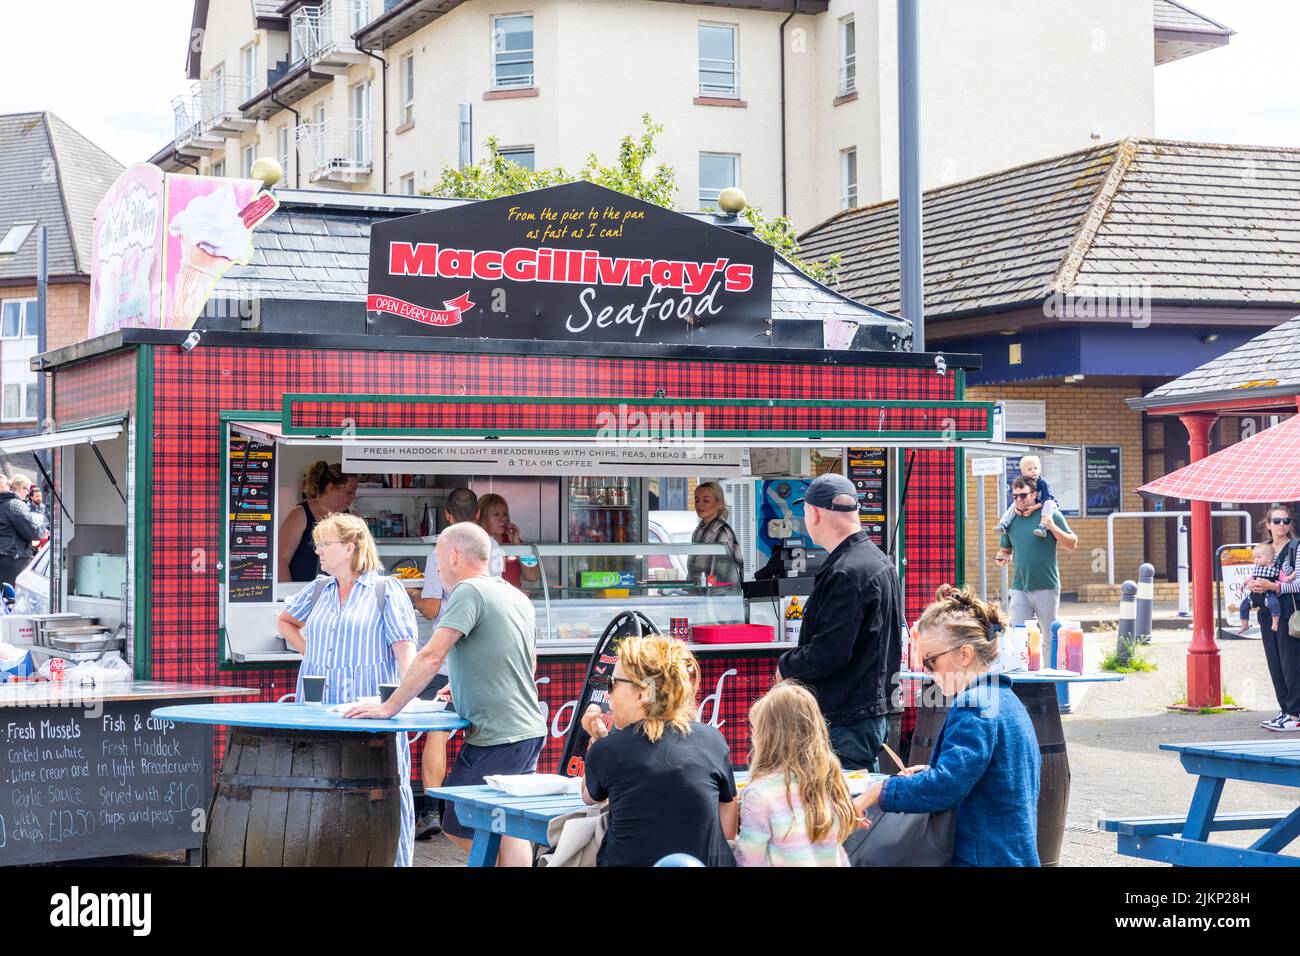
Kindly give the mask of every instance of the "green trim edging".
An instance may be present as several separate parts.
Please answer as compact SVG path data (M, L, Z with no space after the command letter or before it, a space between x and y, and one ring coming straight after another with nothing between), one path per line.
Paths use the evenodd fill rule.
M150 680L152 673L152 590L154 578L152 568L152 507L143 506L152 502L153 480L153 426L154 366L152 345L139 345L136 356L136 459L135 492L132 496L135 504L135 546L133 579L136 589L134 618L134 675L137 680Z

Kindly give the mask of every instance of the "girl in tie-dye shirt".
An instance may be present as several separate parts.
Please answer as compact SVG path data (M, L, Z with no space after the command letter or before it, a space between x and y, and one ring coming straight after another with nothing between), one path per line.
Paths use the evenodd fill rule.
M828 727L812 694L798 683L783 681L752 706L749 716L752 730L751 779L743 791L736 859L741 866L848 866L848 860L841 844L855 830L856 816L838 758L831 749Z

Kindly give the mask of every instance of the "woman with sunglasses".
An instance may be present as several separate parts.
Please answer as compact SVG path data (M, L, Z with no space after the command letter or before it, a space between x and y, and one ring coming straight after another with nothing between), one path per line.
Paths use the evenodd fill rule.
M736 866L727 841L736 837L738 825L737 791L726 740L716 728L698 722L696 702L699 674L698 663L682 641L658 636L626 638L621 644L608 691L615 730L607 730L598 705L591 705L583 717L583 726L593 738L585 759L583 798L589 805L609 800L609 827L597 856L598 866L651 866L670 853L687 853L709 866Z
M1290 637L1288 632L1289 618L1296 606L1296 594L1300 592L1300 582L1295 573L1298 564L1294 514L1288 506L1276 503L1269 511L1264 528L1269 535L1275 551L1274 566L1279 571L1279 580L1252 577L1247 585L1253 593L1277 592L1280 610L1276 622L1267 608L1259 608L1258 617L1266 659L1280 710L1275 717L1261 722L1262 728L1277 732L1300 732L1300 640Z
M873 787L853 802L861 815L877 803L888 812L930 813L956 809L953 866L1039 866L1036 831L1040 765L1038 742L1029 717L1005 674L989 672L999 655L998 634L1008 624L997 606L979 600L969 589L958 590L945 584L918 621L917 637L924 665L952 705L934 748L931 765L911 767Z

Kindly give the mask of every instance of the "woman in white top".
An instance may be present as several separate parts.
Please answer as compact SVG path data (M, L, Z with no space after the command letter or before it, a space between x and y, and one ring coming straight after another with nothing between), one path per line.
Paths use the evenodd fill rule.
M383 575L375 544L363 519L350 515L332 514L317 523L312 533L323 575L289 600L279 617L278 630L289 644L304 655L297 686L298 699L302 700L302 675L325 676L324 703L331 704L354 702L363 696L379 696L379 683L399 683L414 656L417 636L414 608L398 580ZM411 756L406 733L397 734L400 779L401 827L396 866L411 866L413 855L414 803L410 784ZM378 589L386 589L381 613Z

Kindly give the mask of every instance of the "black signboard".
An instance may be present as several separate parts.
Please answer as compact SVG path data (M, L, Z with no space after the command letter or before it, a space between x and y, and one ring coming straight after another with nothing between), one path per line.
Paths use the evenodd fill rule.
M1084 446L1085 517L1105 517L1121 509L1121 446Z
M200 847L212 781L211 727L177 723L150 717L150 710L168 701L145 700L97 705L19 708L5 708L0 726L0 753L5 756L0 774L0 866Z
M274 446L260 443L244 436L231 434L228 456L228 502L227 581L230 602L264 602L273 600L275 561L273 552L274 510Z
M881 448L849 448L848 453L848 479L854 483L858 499L860 524L868 532L870 538L880 549L885 550L888 521L887 449Z
M768 345L774 253L771 245L584 181L375 223L371 231L367 330L378 334L598 342L692 343L706 345Z

